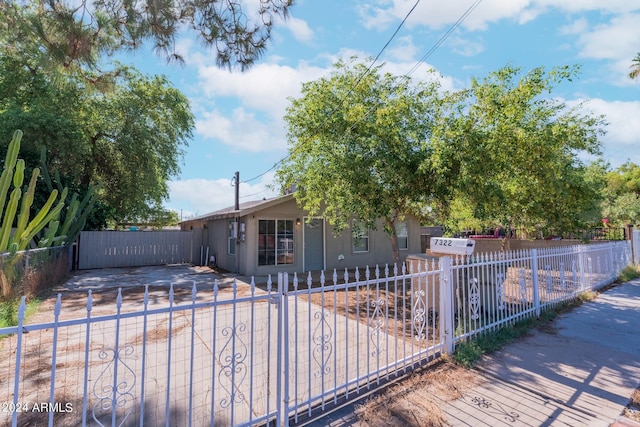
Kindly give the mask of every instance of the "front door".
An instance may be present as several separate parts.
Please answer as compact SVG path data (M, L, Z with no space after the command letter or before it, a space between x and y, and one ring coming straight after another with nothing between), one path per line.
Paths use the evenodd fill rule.
M304 271L313 271L324 270L324 219L313 218L304 220L304 233L303 237L304 253Z

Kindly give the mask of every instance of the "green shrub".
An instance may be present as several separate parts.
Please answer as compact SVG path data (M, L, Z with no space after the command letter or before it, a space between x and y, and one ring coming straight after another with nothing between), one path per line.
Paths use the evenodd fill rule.
M617 280L619 283L623 283L637 278L640 277L640 272L636 266L627 266L619 275Z
M18 324L18 311L20 303L20 298L14 298L9 300L0 301L0 328L15 326ZM40 303L40 302L37 298L27 302L26 313L26 317L35 311Z

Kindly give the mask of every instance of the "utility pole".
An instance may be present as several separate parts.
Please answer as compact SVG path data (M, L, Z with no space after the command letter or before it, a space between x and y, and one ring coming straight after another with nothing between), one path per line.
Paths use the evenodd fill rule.
M239 207L239 188L240 184L239 177L239 171L236 171L234 180L235 182L235 209L237 212L240 208Z

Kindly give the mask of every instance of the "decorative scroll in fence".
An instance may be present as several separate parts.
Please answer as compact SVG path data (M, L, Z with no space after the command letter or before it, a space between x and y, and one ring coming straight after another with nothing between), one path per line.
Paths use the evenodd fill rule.
M340 274L334 271L330 279L309 272L305 282L281 272L276 290L270 280L263 286L238 284L225 288L216 283L208 290L176 286L151 294L147 285L143 299L118 292L114 309L95 305L89 293L84 318L67 320L57 301L53 323L25 324L23 300L18 326L0 329L0 355L6 362L0 365L0 402L47 402L71 405L72 411L42 413L0 413L0 424L50 423L56 425L117 424L158 425L254 425L298 423L371 390L452 349L453 344L536 314L547 307L576 297L580 292L610 284L631 259L631 246L627 241L602 244L496 254L484 254L473 257L415 262L397 269L366 268ZM589 260L596 260L594 271Z

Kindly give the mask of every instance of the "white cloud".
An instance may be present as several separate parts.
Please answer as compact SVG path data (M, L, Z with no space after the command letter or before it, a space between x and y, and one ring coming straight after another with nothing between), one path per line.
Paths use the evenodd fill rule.
M255 114L239 106L229 115L224 115L218 110L202 113L196 121L196 132L206 139L213 139L240 150L255 152L286 149L284 122L270 120L265 122L258 119Z
M608 81L618 85L633 85L637 83L630 80L628 76L631 61L640 48L640 28L637 24L640 19L640 14L629 14L622 16L616 16L612 18L605 24L598 25L589 31L582 32L578 38L579 56L583 58L608 61L605 72L609 73Z
M461 27L471 31L486 29L489 24L504 19L512 19L522 24L530 21L552 8L571 13L594 11L612 14L626 14L640 10L640 2L635 0L484 0L466 18ZM472 4L471 0L464 2L456 1L442 2L438 0L422 0L410 16L407 22L408 27L419 25L434 29L440 29L455 23ZM414 0L379 0L360 6L359 11L365 28L383 30L388 28L391 24L395 25L403 19L415 2Z
M200 66L199 73L200 96L192 99L192 104L196 106L196 133L207 139L212 139L241 150L260 152L271 150L282 150L286 148L286 132L283 117L290 102L289 97L299 97L303 82L314 80L330 72L330 68L315 67L302 63L295 67L270 63L261 63L243 73L234 72L214 66ZM236 107L229 107L224 98L232 99ZM222 105L227 105L227 110L222 109ZM212 109L213 102L217 106Z
M399 61L409 61L414 60L419 52L418 48L415 45L411 36L399 37L394 45L394 46L387 49L386 52L387 57Z
M241 150L256 152L286 149L286 126L283 119L286 109L290 103L289 97L299 97L302 84L330 74L333 68L329 65L341 58L345 59L356 56L368 62L366 55L359 51L344 49L333 55L328 55L324 58L328 64L326 68L314 67L303 64L296 68L270 63L260 64L245 73L234 73L215 67L201 67L200 72L202 93L207 96L207 101L200 99L191 100L197 107L196 133L207 139L214 140ZM384 61L383 71L402 76L412 70L411 78L418 80L439 80L444 91L456 89L456 82L451 78L430 72L431 66L427 64L421 64L416 69L417 61L414 57L417 53L409 39L404 40L405 53L391 52L390 60ZM217 107L213 109L205 107L210 98L216 100L216 105L222 105L220 97L236 97L240 105L231 110L225 111Z
M621 14L632 12L640 9L640 2L637 0L608 0L604 1L600 0L534 0L532 3L539 8L554 8L573 13L587 11L598 11L606 13Z
M580 18L567 25L560 28L560 33L566 35L579 35L587 32L589 25L588 20L584 18Z
M454 52L462 56L469 57L473 56L480 53L484 50L484 45L480 42L458 36L454 36L447 40L447 45L451 47Z
M166 204L167 208L177 211L184 219L205 214L234 205L235 201L235 189L231 184L231 180L225 179L210 180L206 179L188 179L169 182L170 199ZM273 180L273 172L262 177L262 181L252 185L248 183L240 183L240 203L263 198L270 198L276 196L275 192L268 187ZM191 210L183 210L182 206L189 206Z
M276 118L281 118L289 102L286 98L298 96L303 82L314 80L327 73L327 69L310 66L303 63L296 68L270 63L259 64L244 73L233 72L214 66L200 67L199 74L203 94L209 97L238 97L244 107L260 110Z
M609 124L606 128L607 134L602 138L604 155L605 159L610 162L612 166L616 167L623 163L628 158L638 164L640 164L640 123L637 119L640 115L640 101L632 101L628 102L618 101L608 101L601 99L591 99L586 102L585 109L590 111L597 115L604 115ZM579 104L583 100L576 100L572 101L568 101L566 105L573 106Z
M455 35L447 41L455 53L464 56L473 56L483 50L483 44L460 35L467 31L477 31L486 29L491 23L507 19L524 24L551 10L559 11L574 19L571 23L559 28L559 34L570 37L574 47L567 45L569 50L577 49L581 58L603 61L603 72L611 76L608 80L620 86L626 86L636 84L627 78L631 60L638 51L640 44L640 0L486 0L468 15ZM435 0L421 1L408 20L407 27L424 26L431 29L439 30L452 25L457 21L472 3L455 1L442 3ZM411 0L378 0L370 5L360 7L360 14L366 27L382 30L401 21L415 2ZM581 13L598 12L601 20L609 20L599 25L592 25Z
M600 25L588 32L582 33L578 42L581 47L580 55L583 57L597 59L617 59L623 57L632 58L639 48L640 44L640 28L638 25L640 18L640 14L630 14L613 18L606 24Z
M294 37L296 39L302 42L308 42L312 40L314 35L313 31L311 30L306 21L290 16L285 22L285 26L290 30Z
M430 0L420 2L407 21L408 28L418 25L423 25L430 28L439 29L456 22L473 3L469 2L463 2ZM471 14L470 13L461 26L469 30L481 30L486 28L489 23L498 21L504 18L516 18L529 4L530 0L486 0L477 6ZM403 19L416 1L410 0L378 1L375 5L360 7L360 12L365 28L384 30L391 24Z

